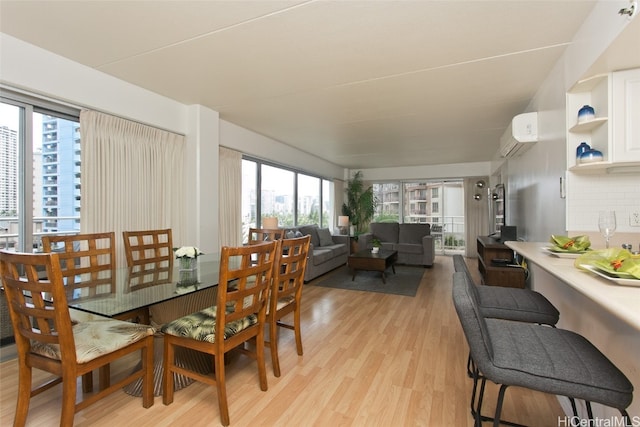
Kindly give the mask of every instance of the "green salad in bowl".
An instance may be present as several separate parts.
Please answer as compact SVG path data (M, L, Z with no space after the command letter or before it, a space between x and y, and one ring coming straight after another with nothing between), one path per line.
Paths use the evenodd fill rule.
M565 236L551 235L550 243L553 245L548 249L555 252L572 253L583 253L590 250L591 243L588 236L583 235L572 237Z

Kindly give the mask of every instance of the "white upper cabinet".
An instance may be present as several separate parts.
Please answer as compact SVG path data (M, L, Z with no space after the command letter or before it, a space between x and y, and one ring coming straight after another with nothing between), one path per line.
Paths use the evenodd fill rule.
M640 169L640 68L600 75L579 82L567 93L566 102L567 148L567 166L570 171L601 173L612 171L617 167L636 166ZM576 149L583 142L603 155L581 161L576 154ZM594 115L578 117L579 110L585 106L593 107Z
M612 139L613 143L612 145L613 151L612 160L616 163L640 162L640 69L634 69L613 73L612 97L613 103Z

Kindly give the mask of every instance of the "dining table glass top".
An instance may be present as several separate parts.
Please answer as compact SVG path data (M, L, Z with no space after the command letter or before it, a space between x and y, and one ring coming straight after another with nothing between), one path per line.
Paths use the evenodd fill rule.
M88 294L83 288L75 289L67 298L68 306L80 310L90 313L109 317L113 317L159 303L180 297L183 295L219 285L219 254L204 254L197 257L197 283L184 285L179 282L181 262L175 259L171 268L157 269L151 269L138 273L133 273L126 267L117 269L114 280L112 284L101 285ZM211 305L216 304L212 300Z

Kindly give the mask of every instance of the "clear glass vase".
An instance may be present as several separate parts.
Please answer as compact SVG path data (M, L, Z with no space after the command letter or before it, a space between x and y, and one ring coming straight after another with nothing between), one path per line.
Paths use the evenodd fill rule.
M179 279L178 284L183 286L190 285L194 285L198 283L198 269L197 258L181 257L183 258L178 258L179 264Z

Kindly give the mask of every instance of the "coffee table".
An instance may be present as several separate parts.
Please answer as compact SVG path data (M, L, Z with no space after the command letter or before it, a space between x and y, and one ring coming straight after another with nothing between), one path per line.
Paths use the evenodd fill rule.
M382 280L386 285L386 279L385 272L390 266L395 275L395 269L394 265L398 257L397 251L393 250L386 250L380 249L378 253L372 253L371 250L363 250L349 255L347 265L353 270L352 282L355 278L356 272L359 270L374 271L380 271L382 275Z

